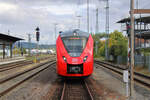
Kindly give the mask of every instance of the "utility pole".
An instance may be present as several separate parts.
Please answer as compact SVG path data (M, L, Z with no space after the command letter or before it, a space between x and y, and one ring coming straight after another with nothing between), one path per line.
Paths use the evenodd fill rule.
M107 36L106 36L105 49L105 59L108 60L109 58L109 52L108 48L109 40L109 0L98 0L101 1L105 1L106 3L106 22L105 31Z
M130 33L131 41L131 57L130 70L130 94L131 98L134 98L135 97L134 90L134 0L131 0L130 8L130 12L131 26L131 35Z
M97 7L96 12L96 33L100 32L99 31L99 14L98 13L99 11Z
M28 39L29 46L28 49L29 47L28 51L29 49L28 53L29 57L31 53L31 34L28 34Z
M89 23L89 0L87 0L87 31L89 34L89 26L90 28Z
M98 52L98 41L96 41L96 56Z
M108 48L109 38L109 0L105 0L106 2L106 27L105 25L106 31L105 29L107 36L106 36L105 49L105 56L107 61L109 58L109 52Z
M77 16L78 20L78 29L80 29L80 23L81 21L80 20L81 16L79 16L81 15Z
M59 24L55 23L54 26L55 26L54 31L55 29L55 41L56 43L56 39L57 35L56 37L57 33L57 25Z

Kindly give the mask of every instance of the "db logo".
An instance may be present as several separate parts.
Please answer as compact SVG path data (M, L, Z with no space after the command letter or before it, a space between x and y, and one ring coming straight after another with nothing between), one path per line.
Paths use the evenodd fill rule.
M73 57L72 62L78 62L78 59L74 58Z

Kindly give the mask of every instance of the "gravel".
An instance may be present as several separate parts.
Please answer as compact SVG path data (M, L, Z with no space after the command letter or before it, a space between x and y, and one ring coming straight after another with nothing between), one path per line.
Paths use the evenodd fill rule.
M62 89L61 79L58 78L56 72L56 64L54 64L39 74L35 76L31 79L22 84L12 91L10 92L6 95L1 98L0 99L1 100L58 100L56 99ZM118 77L112 73L100 67L98 66L100 65L95 64L94 67L94 73L87 79L89 84L92 91L94 91L94 95L96 95L97 100L125 100L125 85L122 81L122 78ZM138 86L135 86L136 94L136 100L150 100L150 92Z
M41 100L43 97L44 96L48 93L46 92L49 92L50 88L51 88L52 84L57 78L55 67L56 65L54 64L47 69L42 72L36 76L35 76L31 79L22 84L18 87L12 91L7 94L8 95L3 96L0 100Z
M93 75L94 79L105 87L113 92L114 92L120 95L125 96L126 94L125 83L123 81L122 77L120 77L109 71L101 67L100 66L100 65L95 64L95 69ZM135 85L135 91L136 95L135 96L135 100L150 100L150 91L147 90L137 85Z

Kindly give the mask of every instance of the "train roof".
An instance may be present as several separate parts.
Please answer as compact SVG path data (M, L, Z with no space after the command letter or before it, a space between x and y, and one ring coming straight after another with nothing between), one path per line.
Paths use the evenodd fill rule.
M73 29L75 30L64 31L66 32L60 32L60 36L63 37L77 36L89 37L89 33L85 32L82 31L78 29Z

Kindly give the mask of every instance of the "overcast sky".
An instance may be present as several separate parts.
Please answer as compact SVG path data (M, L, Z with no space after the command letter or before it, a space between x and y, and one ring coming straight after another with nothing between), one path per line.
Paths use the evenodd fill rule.
M87 19L86 12L87 14L87 8L86 4L87 0L0 0L0 33L8 34L8 30L10 31L10 35L17 36L23 38L27 41L28 35L29 33L32 34L32 42L35 42L35 28L39 25L41 34L40 39L40 44L54 44L55 39L53 38L55 37L54 32L54 23L58 23L57 30L58 32L61 31L77 28L77 23L78 21L76 16L82 16L81 19L81 30L86 31ZM110 30L111 32L117 29L117 30L121 31L121 28L119 24L115 23L122 18L127 17L129 16L130 0L110 0ZM106 3L98 0L90 0L90 31L91 31L95 32L96 12L96 8L99 8L99 31L104 33L105 29L105 7ZM149 8L150 2L149 0L138 0L139 2L138 8Z

